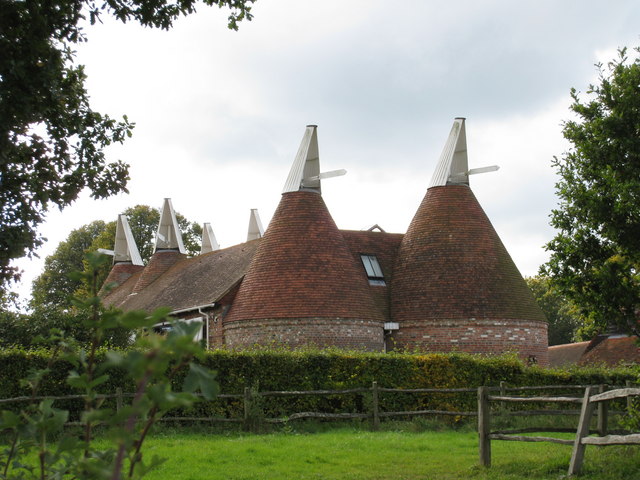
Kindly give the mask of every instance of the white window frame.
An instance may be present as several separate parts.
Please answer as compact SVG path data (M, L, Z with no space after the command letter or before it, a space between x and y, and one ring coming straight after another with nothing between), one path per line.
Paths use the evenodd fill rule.
M368 278L370 285L374 285L385 286L386 284L383 272L376 255L370 254L360 254L360 258Z

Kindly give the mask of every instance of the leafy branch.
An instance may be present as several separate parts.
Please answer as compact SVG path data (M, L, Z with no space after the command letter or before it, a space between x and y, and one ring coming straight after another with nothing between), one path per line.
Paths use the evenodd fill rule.
M152 333L151 327L160 322L170 321L167 309L160 309L150 314L142 312L121 312L103 307L97 295L100 270L108 266L109 258L98 254L88 254L87 270L76 275L87 283L92 296L87 299L74 299L75 307L88 309L93 313L86 317L92 328L92 338L86 347L65 339L61 332L53 332L50 341L54 353L45 368L28 375L22 383L30 389L33 401L19 411L4 410L0 414L0 429L11 441L0 454L1 479L138 479L160 462L155 458L147 465L143 460L143 444L154 424L168 411L177 407L188 407L198 400L197 391L210 400L219 391L212 372L193 362L204 353L194 338L200 326L196 323L174 322L174 328L165 336ZM83 426L81 440L65 425L69 419L69 411L54 407L52 399L43 400L36 404L35 399L46 377L61 359L70 362L76 368L68 375L67 384L73 389L83 393L84 409L81 415ZM135 393L131 403L116 411L106 406L98 391L109 381L111 369L125 369L135 386ZM105 332L117 328L128 328L137 338L133 348L124 351L104 350ZM105 437L114 440L109 448L98 447L94 433L97 426L101 426ZM174 384L188 366L189 370L180 389L174 391Z

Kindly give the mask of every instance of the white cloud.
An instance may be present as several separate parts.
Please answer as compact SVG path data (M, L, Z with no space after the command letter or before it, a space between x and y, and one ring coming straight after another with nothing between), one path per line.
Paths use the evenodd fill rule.
M42 230L49 242L39 253L44 258L73 229L98 218L111 221L125 208L140 203L160 206L163 197L172 197L175 209L196 222L211 222L219 242L225 247L245 240L249 209L258 207L265 225L271 217L306 124L318 124L322 170L347 168L348 176L323 182L323 195L339 227L357 229L377 223L388 231L403 232L421 201L454 117L466 116L471 167L500 164L500 172L472 177L472 187L523 274L532 275L546 256L541 247L552 235L547 214L554 205L552 157L566 150L559 122L568 116L569 88L583 89L597 78L593 63L610 59L618 46L637 44L639 3L625 0L605 10L595 0L521 2L465 0L447 4L414 0L397 3L379 0L304 2L297 0L259 0L254 7L255 21L241 24L239 33L226 29L226 11L201 7L198 13L178 21L169 33L105 19L105 24L87 27L89 42L79 48L78 60L86 65L89 92L95 109L117 117L125 113L138 125L127 144L110 148L110 155L131 164L130 194L98 202L83 198L62 213L52 212ZM24 294L43 262L19 262L26 270Z

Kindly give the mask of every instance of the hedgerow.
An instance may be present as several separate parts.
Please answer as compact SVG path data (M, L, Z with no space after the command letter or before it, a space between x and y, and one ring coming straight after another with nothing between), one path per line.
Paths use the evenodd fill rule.
M200 362L216 372L221 394L242 394L245 388L251 388L255 392L273 391L336 390L370 387L375 380L379 387L401 389L436 388L475 388L482 385L497 386L503 381L509 386L598 384L623 385L627 380L636 381L638 377L638 368L594 368L548 369L525 366L515 355L493 356L482 356L459 353L385 353L348 352L335 349L313 350L258 349L245 351L219 350L208 351ZM263 397L260 406L266 417L279 417L302 411L321 411L329 413L366 412L370 405L370 395L357 395L305 396L289 397ZM474 411L476 407L475 393L413 394L382 392L380 396L380 409L388 411L435 410ZM10 348L0 351L0 397L9 398L24 395L28 392L19 383L31 369L42 368L47 362L50 354L46 349L30 350ZM188 410L175 411L174 415L241 417L243 412L242 398L196 404ZM70 394L71 390L65 380L73 366L61 360L54 364L52 374L45 379L40 391L42 395L60 396ZM124 372L113 371L108 382L100 386L101 393L114 393L117 386L130 393L133 387ZM176 385L180 384L186 374L186 370L175 378ZM73 401L65 406L72 409Z

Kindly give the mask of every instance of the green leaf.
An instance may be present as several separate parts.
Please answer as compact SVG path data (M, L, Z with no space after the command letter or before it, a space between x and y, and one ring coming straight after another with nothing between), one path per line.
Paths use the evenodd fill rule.
M67 379L67 383L72 387L81 390L86 390L89 386L89 382L87 374L79 374L73 370L69 375Z
M209 400L213 399L219 392L219 387L217 382L215 381L216 373L195 363L190 363L189 367L189 371L183 383L183 390L187 392L195 392L200 390L204 397Z
M4 410L0 417L0 431L7 429L12 429L16 427L20 424L20 417L13 412Z

